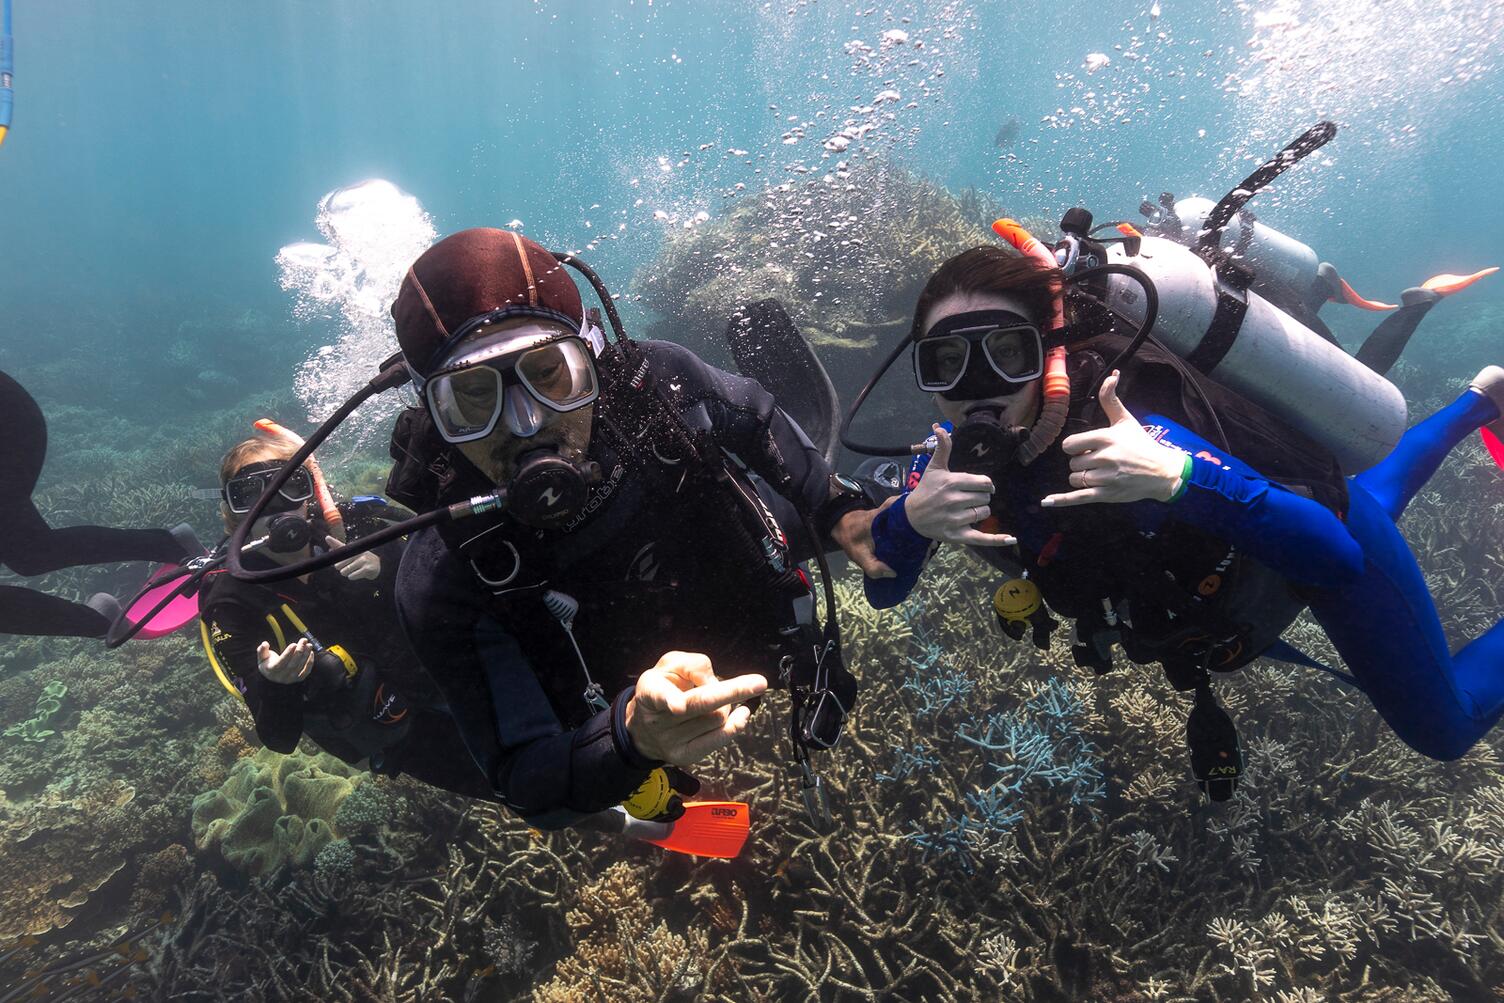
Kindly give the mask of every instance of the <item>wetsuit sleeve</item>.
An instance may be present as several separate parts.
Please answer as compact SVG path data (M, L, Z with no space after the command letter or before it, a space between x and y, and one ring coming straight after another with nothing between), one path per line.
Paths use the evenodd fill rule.
M666 342L645 342L643 347L662 375L679 378L683 398L704 404L717 443L738 456L802 512L811 514L827 550L835 549L828 532L844 513L871 506L863 499L831 499L830 466L802 429L776 404L774 398L757 381L712 367L681 346Z
M623 732L613 728L613 709L599 712L574 731L564 729L519 642L485 607L485 596L434 532L425 530L411 539L399 571L397 601L402 627L422 664L442 690L469 752L502 800L535 827L557 829L624 801L646 778L652 765L638 756Z
M875 555L896 573L892 579L864 578L864 591L870 605L878 609L890 608L902 602L916 586L924 565L935 548L935 544L915 531L908 521L905 508L907 497L920 482L930 459L929 454L921 454L912 461L903 491L891 505L876 516L872 527Z
M1362 549L1336 514L1319 503L1289 491L1189 431L1162 416L1151 415L1144 419L1145 426L1161 443L1193 454L1191 474L1181 498L1167 504L1172 518L1218 536L1297 585L1332 588L1346 584L1362 573L1365 564Z
M275 683L262 675L258 668L256 650L263 640L280 653L276 637L264 618L258 618L254 611L236 602L222 602L211 605L203 615L216 658L242 695L253 717L258 740L274 751L286 754L295 751L303 730L303 699L306 681L288 684Z

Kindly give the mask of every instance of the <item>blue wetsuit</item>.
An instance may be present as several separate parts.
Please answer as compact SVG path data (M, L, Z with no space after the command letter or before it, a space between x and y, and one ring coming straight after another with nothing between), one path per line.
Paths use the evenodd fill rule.
M1383 718L1408 745L1434 759L1458 758L1504 714L1504 624L1497 625L1454 656L1450 652L1422 574L1395 523L1405 506L1462 437L1499 417L1498 408L1486 397L1470 389L1451 405L1409 430L1386 460L1348 481L1350 501L1345 521L1324 506L1282 488L1169 419L1151 414L1141 420L1158 440L1195 454L1187 492L1174 503L1143 501L1122 506L1134 527L1150 533L1178 521L1218 536L1295 585ZM897 572L897 578L864 582L871 605L882 609L901 602L915 586L932 545L911 528L904 511L905 495L917 485L929 457L920 456L911 471L904 495L873 522L876 555ZM1035 505L1017 507L1019 524L1007 526L1026 549L1037 554L1054 530L1055 511Z

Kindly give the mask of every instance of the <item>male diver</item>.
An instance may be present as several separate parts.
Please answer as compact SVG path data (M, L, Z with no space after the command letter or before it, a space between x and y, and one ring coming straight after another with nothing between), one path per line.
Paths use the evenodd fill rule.
M475 228L446 237L420 256L406 275L392 309L403 358L421 402L398 419L389 495L423 513L482 496L501 510L441 523L412 535L398 578L398 608L412 645L446 696L474 760L504 802L541 829L563 827L622 802L639 818L671 819L698 784L681 770L734 740L770 679L796 692L796 744L832 745L856 687L813 622L813 589L798 563L830 540L873 576L889 573L871 554L871 503L832 470L816 448L755 381L712 368L676 343L606 340L559 258L515 232ZM812 680L802 703L800 679Z
M1451 655L1422 574L1395 524L1405 506L1462 437L1483 426L1504 432L1504 368L1486 367L1453 404L1405 432L1390 454L1355 477L1343 477L1331 454L1284 421L1192 367L1158 343L1091 328L1087 300L1072 286L1072 311L1062 302L1063 274L1054 257L1009 220L995 226L1023 255L997 247L976 247L949 260L931 277L917 304L910 336L917 385L932 394L945 422L934 427L933 454L916 457L903 492L873 522L877 556L897 572L894 579L865 582L873 606L892 607L911 591L937 541L964 544L1017 577L1000 588L994 604L1004 631L1045 647L1055 623L1044 606L1075 623L1077 662L1107 672L1116 642L1135 663L1160 662L1177 689L1197 691L1188 734L1196 780L1216 800L1229 797L1242 770L1235 730L1209 691L1210 671L1231 671L1261 656L1299 658L1278 636L1307 604L1351 669L1356 682L1400 738L1424 755L1443 760L1462 756L1504 713L1504 623Z
M490 785L474 766L439 695L407 645L398 624L394 586L404 545L394 540L328 568L269 586L240 582L220 569L207 572L200 597L201 632L205 650L221 683L248 705L261 743L278 753L292 753L304 734L329 753L352 765L367 760L372 771L389 775L405 773L425 783L465 796L490 799ZM343 533L356 537L393 519L384 500L366 496L338 506L317 467L308 464L294 473L252 532L270 542L246 558L253 567L287 563L309 555L311 545L337 546ZM261 435L236 444L223 458L220 474L221 509L227 531L233 531L259 497L271 474L281 469L298 445L287 437ZM264 421L257 425L278 433L280 427Z

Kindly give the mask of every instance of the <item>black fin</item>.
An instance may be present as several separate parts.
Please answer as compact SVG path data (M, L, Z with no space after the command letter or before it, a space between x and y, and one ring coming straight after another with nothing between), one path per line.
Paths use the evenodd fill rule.
M732 315L726 330L726 339L740 373L756 380L775 397L779 406L801 427L828 462L834 463L838 447L836 435L840 414L836 391L822 364L795 324L777 300L766 299L741 306Z

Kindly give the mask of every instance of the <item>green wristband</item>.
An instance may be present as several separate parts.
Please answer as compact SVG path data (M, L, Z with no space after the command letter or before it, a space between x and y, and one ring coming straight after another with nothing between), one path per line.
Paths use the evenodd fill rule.
M1168 502L1173 503L1184 495L1190 482L1194 466L1194 460L1192 454L1186 453L1181 473L1176 486Z

